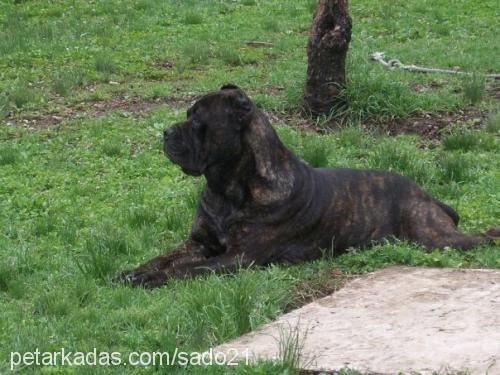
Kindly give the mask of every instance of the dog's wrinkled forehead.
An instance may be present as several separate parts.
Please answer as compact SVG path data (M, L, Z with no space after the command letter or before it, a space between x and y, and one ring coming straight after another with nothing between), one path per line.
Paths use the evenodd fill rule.
M188 118L195 116L213 115L218 113L221 114L226 114L235 111L241 110L243 105L245 110L248 110L249 100L245 93L235 85L224 85L220 91L213 92L206 95L199 99L192 107L188 109L187 114Z
M195 102L192 107L188 108L187 114L188 118L197 115L202 115L207 112L217 111L222 106L224 106L226 100L218 93L211 93L204 96Z

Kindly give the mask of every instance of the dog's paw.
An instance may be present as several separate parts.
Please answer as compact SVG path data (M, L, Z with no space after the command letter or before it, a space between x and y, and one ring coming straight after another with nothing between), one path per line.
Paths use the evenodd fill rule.
M126 270L116 274L111 280L112 283L120 283L127 284L131 283L133 278L137 271L133 270Z
M488 239L493 240L495 241L500 240L500 228L494 227L495 228L491 228L486 232L484 234Z
M161 286L167 281L167 276L165 272L161 271L139 271L134 270L130 271L125 271L121 272L114 277L112 281L116 283L122 283L129 284L135 287L141 287L149 289L156 288Z

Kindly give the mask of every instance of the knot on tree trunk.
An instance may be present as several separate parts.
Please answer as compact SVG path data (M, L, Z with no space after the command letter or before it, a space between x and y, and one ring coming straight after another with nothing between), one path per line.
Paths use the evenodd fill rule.
M345 85L345 61L349 44L351 38L352 22L348 14L347 0L320 0L316 9L307 47L308 62L307 77L304 98L307 109L315 115L329 114L331 110L345 104L343 100L339 95L341 90Z

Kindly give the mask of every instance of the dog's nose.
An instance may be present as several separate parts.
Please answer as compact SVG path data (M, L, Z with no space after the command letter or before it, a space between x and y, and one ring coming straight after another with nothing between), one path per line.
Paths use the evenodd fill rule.
M168 128L164 130L164 138L167 138L173 134L174 130L172 128Z

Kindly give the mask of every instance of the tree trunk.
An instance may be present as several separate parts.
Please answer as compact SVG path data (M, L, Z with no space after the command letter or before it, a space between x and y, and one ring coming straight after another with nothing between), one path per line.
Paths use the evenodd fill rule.
M347 0L319 0L311 29L307 50L308 60L307 79L304 98L307 109L315 115L328 114L335 108L346 103L339 96L340 91L345 85L345 61L351 36L352 22L348 14Z

